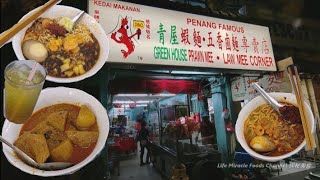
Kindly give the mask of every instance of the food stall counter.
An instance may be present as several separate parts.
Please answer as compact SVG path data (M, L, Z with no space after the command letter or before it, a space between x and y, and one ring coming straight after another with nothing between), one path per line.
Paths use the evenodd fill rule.
M173 167L178 163L178 159L180 159L182 163L186 165L188 176L191 177L197 172L195 170L199 168L200 165L203 160L214 162L220 162L221 160L221 154L217 151L199 152L201 151L190 153L182 153L182 157L178 158L177 154L175 151L165 146L161 145L157 142L151 142L150 146L151 152L151 161L156 169L165 177L170 179L172 176L172 167Z

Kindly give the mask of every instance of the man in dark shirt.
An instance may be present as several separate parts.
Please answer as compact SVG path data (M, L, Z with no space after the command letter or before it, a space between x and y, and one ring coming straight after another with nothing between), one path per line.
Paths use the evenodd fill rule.
M149 131L146 127L146 123L147 122L143 121L141 123L141 129L139 133L140 149L141 147L140 156L140 166L144 165L145 163L143 162L143 158L145 149L147 149L147 154L146 163L148 164L150 163L149 160L150 153L148 152L150 151L149 146Z
M207 115L202 117L202 121L201 123L200 130L202 138L202 140L201 138L203 144L215 144L216 140L215 134L216 136L215 128L214 124L209 120L209 115Z

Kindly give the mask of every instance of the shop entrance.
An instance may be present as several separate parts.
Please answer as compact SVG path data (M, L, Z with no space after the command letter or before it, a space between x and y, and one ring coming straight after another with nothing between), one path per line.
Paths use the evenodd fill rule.
M228 125L232 128L231 116L226 111L230 109L231 97L228 93L226 79L222 75L208 71L182 70L163 70L150 67L138 67L138 69L130 69L110 68L108 91L109 95L109 103L108 112L111 125L108 142L108 154L112 179L140 179L145 177L155 179L171 179L175 174L173 167L182 163L190 179L196 179L213 176L223 178L223 171L217 168L217 163L223 162L224 157L230 153L230 134L226 130ZM148 132L148 141L146 147L145 143L144 124Z

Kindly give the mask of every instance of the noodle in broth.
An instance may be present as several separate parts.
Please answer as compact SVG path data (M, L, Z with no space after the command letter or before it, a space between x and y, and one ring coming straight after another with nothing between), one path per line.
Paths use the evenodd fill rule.
M268 137L271 142L276 146L276 149L271 153L266 156L279 156L285 154L294 150L303 142L304 138L303 126L302 126L301 122L297 123L292 123L288 120L283 119L270 105L264 104L255 109L249 116L246 120L244 126L244 135L247 143L249 144L254 137L259 136L264 136Z

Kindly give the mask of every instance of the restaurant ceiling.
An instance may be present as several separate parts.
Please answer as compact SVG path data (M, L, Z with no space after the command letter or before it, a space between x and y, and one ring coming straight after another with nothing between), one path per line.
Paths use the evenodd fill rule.
M165 79L188 80L200 80L215 77L219 78L227 75L234 76L246 74L251 74L253 75L265 73L260 71L240 70L227 69L205 68L184 67L172 66L146 65L136 65L134 64L126 65L122 63L114 63L108 65L112 80L117 79L158 79Z
M150 103L154 101L158 101L164 99L174 96L176 95L174 94L166 93L162 93L160 94L123 94L118 94L113 96L113 103L128 104L133 103L142 104L146 104Z
M217 13L224 13L228 12L237 15L241 14L242 15L261 15L261 18L265 18L264 13L267 11L273 14L281 14L287 16L304 18L308 18L316 20L319 20L320 16L318 9L318 0L267 0L269 1L263 0L169 0L177 3L188 4L204 8L207 7Z

